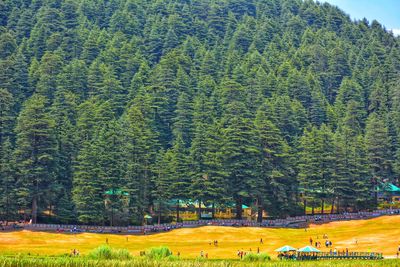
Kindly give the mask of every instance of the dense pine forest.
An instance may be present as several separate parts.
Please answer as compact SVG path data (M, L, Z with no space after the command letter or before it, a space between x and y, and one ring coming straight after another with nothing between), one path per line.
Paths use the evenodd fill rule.
M8 0L0 3L0 219L30 218L35 222L102 224L142 224L145 215L166 215L173 212L174 202L191 199L212 207L235 203L237 219L242 217L242 203L251 206L261 215L264 209L270 216L281 217L303 213L305 207L320 207L327 203L342 211L376 208L376 187L389 182L399 185L400 165L400 41L376 21L353 21L337 7L307 0ZM111 223L110 212L118 220Z

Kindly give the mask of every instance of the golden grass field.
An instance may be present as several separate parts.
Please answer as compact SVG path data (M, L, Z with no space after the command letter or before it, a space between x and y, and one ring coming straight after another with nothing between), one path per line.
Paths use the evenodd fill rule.
M277 254L273 251L279 247L287 244L298 248L309 244L309 238L321 241L324 251L329 251L324 245L322 237L325 232L333 243L333 248L340 250L347 248L351 251L372 251L384 253L384 257L395 257L397 248L400 244L400 216L386 216L373 219L338 222L320 225L312 225L307 230L301 229L242 228L210 226L195 228L178 229L170 232L143 236L82 233L78 234L22 231L0 233L0 254L6 254L27 253L45 255L57 255L70 252L75 248L79 250L81 254L85 254L92 249L106 243L107 238L110 246L117 248L126 248L134 255L138 255L142 251L152 247L164 245L169 247L175 254L179 251L182 258L194 258L199 256L201 250L208 254L209 258L232 259L236 258L237 250L254 251L259 247L261 252L266 252L273 256ZM208 243L218 239L218 247ZM260 238L264 240L264 244L260 244Z

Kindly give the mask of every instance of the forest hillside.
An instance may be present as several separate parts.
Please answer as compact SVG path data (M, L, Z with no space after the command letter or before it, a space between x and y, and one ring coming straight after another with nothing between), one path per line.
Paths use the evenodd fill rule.
M307 0L5 0L0 2L0 219L32 218L33 222L101 224L142 224L145 215L167 215L174 203L180 200L197 200L208 206L236 205L236 218L242 218L242 203L277 217L303 213L304 206L315 207L328 203L338 210L357 210L377 207L377 189L390 182L399 185L400 160L400 40L375 21L353 21L337 7Z

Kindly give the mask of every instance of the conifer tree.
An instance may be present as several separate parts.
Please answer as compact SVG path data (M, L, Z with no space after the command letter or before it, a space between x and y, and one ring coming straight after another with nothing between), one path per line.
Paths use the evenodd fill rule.
M271 214L281 215L289 211L292 200L291 199L293 193L290 189L293 185L294 181L287 177L292 174L288 163L289 155L289 147L286 142L281 136L281 132L268 118L265 111L261 107L257 112L255 123L258 135L260 154L260 162L261 166L260 171L257 192L258 216L258 222L262 222L262 211L266 206Z
M389 142L388 131L382 119L378 117L377 113L372 113L368 118L367 122L365 135L366 151L366 156L368 160L368 164L370 173L376 187L381 183L390 178L391 163L390 159L389 150ZM375 194L375 201L377 201L377 198Z
M55 155L56 149L54 135L54 121L50 116L46 109L46 104L47 100L45 96L35 94L25 102L22 110L17 120L16 132L17 136L15 153L16 159L16 166L18 170L18 185L20 189L18 196L22 203L30 205L32 220L35 224L38 220L38 216L45 207L42 203L46 200L50 200L47 197L54 189L56 182L54 178L55 166Z
M258 180L259 162L258 158L259 151L257 148L257 137L254 124L245 105L240 100L244 95L243 88L238 84L230 80L225 80L222 84L222 88L224 111L222 122L223 145L222 150L224 160L224 164L227 171L229 188L236 205L236 218L242 219L242 206L244 200L252 197L252 192L258 185Z

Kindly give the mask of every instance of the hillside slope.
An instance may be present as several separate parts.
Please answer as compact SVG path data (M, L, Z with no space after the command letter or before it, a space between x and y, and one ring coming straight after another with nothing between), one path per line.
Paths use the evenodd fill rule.
M276 256L275 249L285 245L290 245L298 248L308 245L310 237L322 243L322 251L329 252L330 248L325 249L323 235L327 234L329 239L333 244L332 248L341 251L347 248L351 251L366 252L383 252L385 257L395 257L398 246L400 216L387 216L368 220L363 220L336 222L320 225L312 225L306 232L302 229L281 229L241 227L242 228L211 226L180 229L165 233L143 236L134 236L116 235L83 233L79 234L63 234L25 231L4 233L0 234L0 249L4 254L27 253L45 255L56 255L66 253L70 253L71 249L78 249L82 254L86 254L92 249L105 243L107 238L110 246L118 248L126 248L136 256L149 248L164 245L169 247L174 253L180 252L182 258L195 258L199 256L201 250L209 254L209 258L235 259L239 250L256 252L259 247L261 252L266 252L272 256ZM218 240L218 247L213 246L213 240ZM263 244L260 244L260 238L263 238Z
M374 190L382 182L399 183L400 83L400 41L375 21L353 21L338 8L308 0L170 0L166 1L128 0L62 0L54 1L4 0L0 5L0 218L30 218L34 221L97 224L142 224L145 214L165 220L178 199L200 200L210 206L236 205L236 217L241 218L242 203L275 216L301 213L304 206L322 206L329 201L337 210L375 207Z

